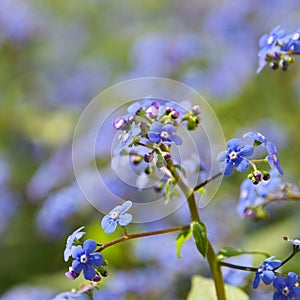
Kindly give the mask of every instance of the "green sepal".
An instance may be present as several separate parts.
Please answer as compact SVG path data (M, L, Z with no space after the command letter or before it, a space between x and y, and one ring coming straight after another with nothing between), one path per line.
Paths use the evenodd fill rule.
M224 258L228 258L245 254L259 254L264 256L267 258L271 256L269 254L265 252L255 251L249 251L237 248L223 247L225 248L221 248L217 254L218 260L223 260Z
M201 194L205 194L205 188L203 187L201 187L196 190L194 191L200 193Z
M204 258L205 258L207 253L208 243L207 233L206 226L200 221L193 221L191 224L191 228L195 242L197 248Z
M184 244L192 235L191 229L190 228L188 229L182 230L179 234L176 240L176 254L178 258L181 258L181 250Z

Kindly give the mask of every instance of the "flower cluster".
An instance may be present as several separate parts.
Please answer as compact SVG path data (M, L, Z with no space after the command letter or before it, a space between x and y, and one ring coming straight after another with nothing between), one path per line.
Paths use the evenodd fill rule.
M277 152L276 146L260 133L248 132L243 137L251 140L251 144L243 144L242 139L234 138L228 141L227 144L228 150L222 152L217 156L218 161L223 162L221 166L221 172L226 176L231 176L233 173L235 167L238 172L244 172L250 165L253 167L253 171L248 176L254 184L257 184L263 180L268 180L270 177L268 172L256 166L257 163L263 163L267 162L272 169L277 169L280 174L284 174L280 166L280 161L278 157ZM246 157L252 156L255 152L255 148L260 147L258 146L263 146L268 154L264 159L258 160L256 159L250 160Z
M137 183L138 186L142 186L150 175L158 179L165 178L159 182L159 187L155 187L154 191L159 192L163 190L170 176L166 169L167 160L170 155L170 146L175 145L180 146L183 142L181 137L175 133L180 126L184 126L189 130L193 130L197 128L201 120L200 115L200 107L196 105L192 106L187 100L179 104L174 102L168 102L161 100L148 97L139 102L135 102L129 106L125 115L116 119L113 124L114 128L121 132L119 136L119 140L113 152L116 157L120 155L129 155L133 165L139 165L142 170Z
M81 227L73 232L67 239L66 247L64 253L64 260L68 261L71 255L73 259L72 265L66 273L65 272L66 277L72 280L76 279L80 274L83 270L83 275L86 280L97 282L101 280L101 275L106 276L107 271L102 268L106 263L103 258L101 254L95 251L97 247L97 243L93 240L90 239L86 240L81 246L79 239L86 233L80 231L85 227Z
M278 25L272 30L270 34L265 34L260 38L259 42L260 50L258 54L259 60L259 66L256 73L259 73L267 64L274 70L278 69L287 70L289 66L289 64L294 62L294 55L300 54L300 29L290 34L286 34L285 30Z

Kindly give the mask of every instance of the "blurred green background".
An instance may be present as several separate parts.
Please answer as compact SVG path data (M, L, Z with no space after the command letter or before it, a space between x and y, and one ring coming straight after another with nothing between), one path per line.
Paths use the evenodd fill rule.
M157 76L178 80L194 88L205 97L216 113L222 125L227 140L251 129L261 131L277 144L286 180L299 185L300 113L300 62L296 60L288 72L274 71L267 69L256 75L258 43L259 37L279 24L291 32L299 28L300 1L236 1L232 0L216 1L138 1L134 0L118 1L75 0L71 1L39 1L1 0L0 5L0 206L0 294L8 298L11 291L22 285L47 289L51 295L78 286L78 282L70 282L63 276L67 268L62 255L67 234L84 224L88 227L87 236L105 241L111 238L103 235L99 229L100 213L87 204L83 205L74 184L74 176L71 164L71 146L74 129L81 112L98 93L114 84L127 79L145 76ZM233 204L237 203L242 175L238 174L224 181L213 204L207 208L208 215L218 209L236 218L234 229L229 228L234 224L223 224L230 233L223 238L230 243L273 253L277 256L284 256L288 250L281 240L282 235L299 236L299 203L277 204L271 208L273 214L270 220L257 224L252 221L239 220ZM141 261L125 254L133 247L127 244L115 248L105 255L112 261L112 273L140 266ZM189 278L184 278L179 287L169 299L184 299L189 288ZM158 299L156 294L142 295L135 291L128 291L129 299ZM103 109L112 109L119 104L108 101L103 104ZM291 267L300 273L297 260Z

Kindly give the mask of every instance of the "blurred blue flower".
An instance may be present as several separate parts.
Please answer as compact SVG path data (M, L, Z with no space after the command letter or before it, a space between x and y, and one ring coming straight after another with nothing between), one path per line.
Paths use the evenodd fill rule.
M114 209L109 212L109 214L104 216L101 222L101 227L104 229L105 233L109 233L108 234L112 233L116 230L117 224L118 223L122 226L126 226L130 223L132 219L132 215L125 212L132 206L132 201L126 201L120 206L115 207Z
M86 294L74 292L64 292L59 294L54 298L51 300L88 300L90 299Z
M117 293L114 291L109 290L104 288L99 289L101 290L97 290L95 289L93 293L93 300L114 300L118 299L119 300L125 300L125 296L119 293Z
M249 161L243 156L251 156L254 152L253 148L249 145L241 146L241 140L236 138L229 140L227 143L228 150L226 151L221 152L218 156L218 161L224 161L224 162L221 166L221 171L224 175L228 176L232 175L234 168L234 167L238 170L237 171L241 172L245 171L248 167L249 165Z
M95 278L96 274L94 267L100 267L103 263L103 258L101 254L99 253L92 253L96 248L97 247L97 243L95 241L91 240L86 240L83 245L83 247L81 246L76 246L73 251L72 253L72 257L76 259L72 261L72 267L74 271L76 274L80 274L83 269L83 274L85 279L89 280L93 280Z
M174 143L177 145L181 145L182 143L182 139L178 136L173 133L176 131L176 127L172 125L165 125L164 128L160 122L154 122L150 127L148 134L149 140L155 143L157 143L161 142L165 144L170 144Z
M134 137L136 137L140 134L141 130L140 127L136 126L135 123L133 123L131 128L132 129L128 131L123 133L120 138L120 142L119 143L114 150L114 155L116 155L120 154L122 150L126 150L133 142L134 141Z
M266 181L262 180L256 186L252 181L247 178L242 182L240 189L240 195L239 202L237 207L237 211L240 216L244 217L248 216L249 211L248 209L252 207L256 207L264 203L267 196L270 194L277 192L280 186L282 180L277 171L278 170L274 170L270 172L270 179Z
M275 277L274 270L280 267L280 266L282 262L278 260L274 260L273 262L273 258L276 256L272 256L265 260L258 268L252 283L253 288L256 289L258 286L261 280L267 285L272 283Z
M279 40L280 39L284 37L285 35L286 34L284 29L282 29L280 25L278 25L272 30L270 34L265 34L260 38L259 43L260 48L259 55L263 55L264 54L273 47L274 47Z
M293 272L289 272L286 278L282 276L276 277L273 282L273 286L278 290L274 293L273 299L276 300L291 300L296 299L296 300L300 299L300 288L298 285L298 281L299 279L297 274Z
M15 299L22 300L41 300L41 299L45 300L49 300L53 299L53 292L44 288L25 285L20 285L15 287L14 287L8 291L4 294L0 296L0 300L17 300Z
M295 33L291 34L288 38L289 38L284 47L284 51L293 51L295 53L300 53L300 29L298 29Z
M80 231L84 228L84 225L73 232L67 239L66 247L64 251L64 258L65 262L68 261L69 257L71 256L73 251L75 247L74 244L73 246L75 240L79 240L85 233Z

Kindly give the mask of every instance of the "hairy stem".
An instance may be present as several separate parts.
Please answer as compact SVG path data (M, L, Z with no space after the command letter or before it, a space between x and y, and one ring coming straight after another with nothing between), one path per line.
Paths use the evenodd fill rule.
M185 183L179 175L176 169L173 164L171 156L165 158L167 163L167 167L175 180L184 194L187 200L191 216L192 221L200 222L200 218L196 204L194 193L195 189L190 189ZM214 281L217 298L219 300L226 300L226 296L224 282L221 270L221 267L217 258L217 256L209 240L208 241L207 257L212 275ZM206 183L204 182L199 188L206 185L209 182L222 175L218 173L212 179L208 179ZM161 147L164 152L163 144Z
M190 228L190 225L184 225L186 226L181 226L173 227L161 230L146 232L134 234L126 234L119 238L103 244L100 244L98 250L97 248L97 252L100 252L109 247L122 242L133 239L140 238L144 237L158 235L173 232L179 231L186 230Z

